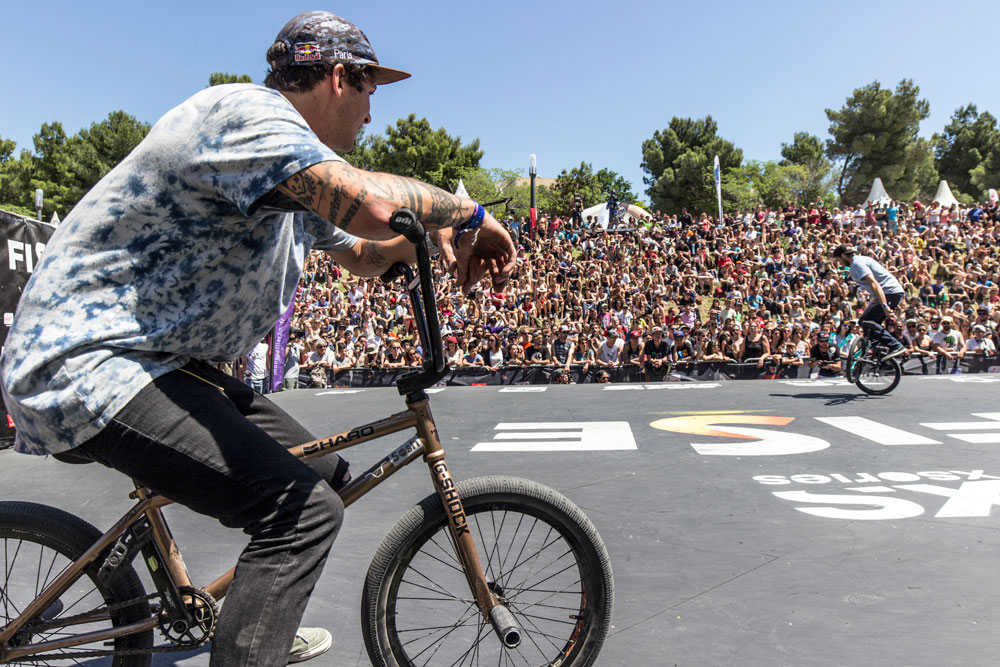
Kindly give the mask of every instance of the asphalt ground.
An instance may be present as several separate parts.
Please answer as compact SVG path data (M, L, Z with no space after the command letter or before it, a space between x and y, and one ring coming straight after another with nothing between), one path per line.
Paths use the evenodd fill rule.
M612 628L597 665L920 666L998 664L1000 536L995 508L1000 502L1000 376L906 377L891 395L872 399L842 381L769 381L528 387L446 387L431 394L431 406L455 478L500 474L528 478L552 486L576 502L594 522L611 554L617 588ZM360 590L372 553L401 513L432 491L425 468L417 461L349 509L344 526L302 623L330 628L336 638L332 651L307 663L316 667L369 664L360 633ZM129 480L98 465L76 466L0 451L0 497L47 503L74 512L103 529L128 508ZM297 390L273 398L319 436L402 410L403 401L393 389ZM233 564L245 541L243 535L180 507L167 507L168 520L196 582L206 583ZM348 450L355 472L361 471L406 439L401 434ZM193 653L157 655L155 665L199 666L208 664L207 648Z

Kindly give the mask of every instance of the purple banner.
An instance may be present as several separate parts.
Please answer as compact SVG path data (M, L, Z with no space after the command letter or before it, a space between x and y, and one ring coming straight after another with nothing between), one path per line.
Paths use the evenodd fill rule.
M296 293L286 311L277 321L272 339L272 367L270 392L280 391L283 381L286 357L286 352L289 336L291 319L293 314L299 291L297 288Z

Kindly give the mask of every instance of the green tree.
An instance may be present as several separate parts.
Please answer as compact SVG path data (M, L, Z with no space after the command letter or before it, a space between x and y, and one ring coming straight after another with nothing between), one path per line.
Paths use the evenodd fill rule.
M1000 190L1000 148L990 152L986 159L971 171L971 180L974 186L981 192L986 193L990 188Z
M780 165L785 166L794 165L804 167L807 186L801 189L801 198L795 201L808 202L814 202L823 197L833 186L831 178L832 164L825 154L824 145L818 137L805 132L796 132L791 144L782 143L781 152L783 159Z
M80 199L105 175L126 157L146 136L150 130L150 125L119 109L110 113L106 119L80 131L76 136L73 144L75 164L75 187L73 193L74 203Z
M806 166L798 164L785 164L772 161L765 162L749 161L740 166L726 171L722 178L722 191L725 210L754 208L759 205L778 207L790 200L799 202L816 201L810 195L814 186L812 174Z
M453 192L460 178L467 170L478 167L483 154L478 138L463 146L460 137L452 137L443 127L433 131L426 117L417 119L414 113L405 118L401 118L386 128L385 135L368 135L363 137L353 152L344 157L357 167L416 178Z
M638 197L631 190L631 185L623 176L612 170L603 168L595 173L591 164L583 161L580 165L569 170L563 169L557 177L548 194L551 198L551 214L565 216L571 211L574 197L578 195L582 198L584 209L607 201L613 192L623 203L634 203Z
M653 208L665 212L674 213L685 207L694 212L715 211L717 207L713 174L715 154L719 156L722 173L740 166L743 158L742 151L732 143L718 136L717 124L710 115L702 119L696 119L673 117L667 129L655 131L653 137L643 142L641 167L647 174L643 179Z
M249 75L245 74L238 75L225 72L215 72L210 74L209 79L208 87L210 87L222 84L239 83L253 83L252 79Z
M63 218L76 202L76 150L79 140L67 136L60 121L50 123L44 123L38 133L34 135L33 140L35 151L32 159L25 161L25 174L28 178L29 187L23 191L17 202L25 206L33 206L35 189L41 188L44 192L43 218L48 219L55 212L59 212Z
M995 118L988 112L979 113L975 104L970 104L956 110L942 134L935 134L933 138L936 168L941 179L947 180L953 194L960 200L982 200L985 194L984 189L973 183L972 174L974 170L989 159L991 154L1000 152L1000 129Z
M0 207L6 207L9 211L11 206L18 205L19 193L20 188L26 187L26 181L19 178L20 161L13 157L17 146L15 141L0 137Z
M880 177L890 195L897 199L904 200L932 193L937 179L930 142L918 136L920 122L929 116L929 102L919 98L919 88L911 80L903 79L894 91L882 88L878 81L855 91L840 110L826 109L832 139L827 141L827 156L843 165L836 187L842 203L859 203L866 195L875 177Z

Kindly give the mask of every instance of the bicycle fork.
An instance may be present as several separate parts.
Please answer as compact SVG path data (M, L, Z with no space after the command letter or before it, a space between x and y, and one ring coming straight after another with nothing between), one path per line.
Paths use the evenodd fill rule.
M456 485L445 461L445 453L439 439L426 399L409 404L418 414L418 433L424 439L425 447L424 459L430 468L432 481L442 502L453 544L480 612L484 619L489 621L501 642L507 648L516 648L521 642L522 631L510 610L496 599L488 584Z

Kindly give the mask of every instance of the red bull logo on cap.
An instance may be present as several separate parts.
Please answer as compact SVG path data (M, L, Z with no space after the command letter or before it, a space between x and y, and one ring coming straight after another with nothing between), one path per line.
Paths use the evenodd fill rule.
M315 43L301 43L295 45L294 52L294 58L295 62L319 61L322 57L319 45Z

